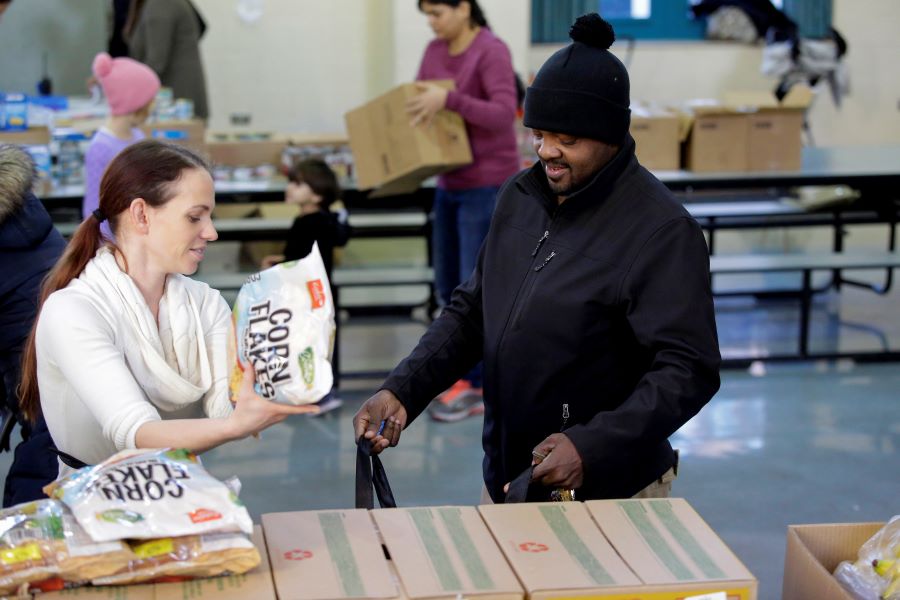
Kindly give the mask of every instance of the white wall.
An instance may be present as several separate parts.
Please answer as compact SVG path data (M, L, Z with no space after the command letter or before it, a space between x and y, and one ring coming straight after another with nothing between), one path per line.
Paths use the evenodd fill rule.
M77 4L64 0L18 0L12 2L0 21L0 39L2 46L0 53L0 91L36 94L36 83L42 78L42 53L48 52L48 73L53 83L53 93L66 95L86 94L86 80L91 74L91 63L96 53L107 49L107 0L77 0Z
M344 131L343 113L399 83L414 79L422 53L432 34L415 0L266 0L263 18L249 25L239 19L235 10L236 0L194 0L210 26L201 46L207 73L212 115L210 125L214 129L231 129L230 114L247 112L253 116L249 129L293 132L324 133ZM530 11L521 9L528 4L520 0L483 0L482 5L494 30L510 46L516 68L523 74L528 72L530 29Z
M392 41L394 57L394 83L409 81L415 77L424 48L433 37L423 14L418 11L416 0L393 0L393 9L394 37ZM480 4L494 33L509 46L512 56L515 70L526 79L530 66L530 3L524 0L480 0Z
M825 85L821 85L809 114L811 128L817 146L900 143L900 67L900 36L896 35L896 23L900 22L900 3L896 0L834 0L834 27L848 40L849 52L845 58L851 81L851 92L840 109L836 108ZM667 103L702 97L717 98L727 90L772 90L778 81L760 74L762 47L720 42L638 42L628 68L632 85L632 99ZM530 51L530 70L535 73L550 54L561 46L538 45ZM626 56L625 50L618 41L612 48L621 59Z
M209 26L201 47L206 71L211 110L211 129L230 128L229 116L234 113L248 113L252 115L251 129L265 131L311 132L315 133L343 131L343 112L366 97L367 73L366 4L385 4L388 0L326 0L265 0L264 13L259 21L249 24L239 18L236 11L237 0L194 0Z
M235 13L238 0L194 0L210 26L201 46L207 71L212 112L211 129L227 129L231 113L251 113L251 130L320 133L342 132L344 112L396 84L412 78L431 33L414 0L263 0L264 14L259 23L244 24ZM835 0L834 23L850 43L848 62L853 90L839 111L825 92L819 95L810 113L814 135L819 145L900 143L900 76L900 38L895 32L900 15L899 0ZM40 75L40 52L49 49L51 75L61 93L82 94L93 54L105 47L106 0L77 0L77 9L71 0L15 0L0 23L4 48L0 56L0 89L32 91ZM761 47L709 42L664 43L641 42L629 66L634 98L672 102L703 96L716 97L727 89L771 89L775 82L759 74ZM494 31L510 46L516 70L525 77L537 69L556 47L530 46L530 3L526 0L481 0Z

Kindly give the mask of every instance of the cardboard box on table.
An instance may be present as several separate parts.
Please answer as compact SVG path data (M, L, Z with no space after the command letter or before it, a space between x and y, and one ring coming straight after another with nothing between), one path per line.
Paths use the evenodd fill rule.
M854 561L858 559L858 552L862 545L884 526L884 523L858 523L854 524L828 524L792 525L788 526L782 600L854 600L832 574L839 563L845 560Z
M688 120L688 132L684 148L684 167L695 172L742 172L748 170L748 155L749 123L746 113L734 107L717 102L698 101L689 104L685 114Z
M344 115L354 161L354 167L359 189L378 188L372 196L382 196L412 192L428 177L471 163L472 155L463 119L456 113L446 110L439 111L429 125L411 126L406 104L418 94L415 83L401 85ZM450 79L431 82L451 89L455 86Z
M681 142L679 120L678 114L673 111L644 104L638 103L632 105L630 132L635 141L637 157L642 166L650 170L678 170L680 166L680 146Z
M795 84L781 101L769 92L727 92L723 98L727 105L738 108L746 108L750 110L747 114L748 125L747 154L747 170L752 171L786 171L799 170L802 165L802 133L805 112L813 98L812 92L808 87Z
M214 598L218 600L276 600L263 531L260 526L255 526L251 538L260 553L261 561L257 567L245 574L220 577L198 579L182 582L152 584L148 583L122 586L90 586L40 594L34 597L43 600L61 600L67 598L81 598L101 600L181 600L189 598Z
M687 106L688 132L684 150L684 167L690 170L702 172L788 171L801 169L802 164L802 131L805 111L814 97L807 86L797 85L780 101L769 92L727 92L721 101L693 101Z
M207 151L205 139L206 135L205 121L198 119L183 121L166 121L146 123L139 127L148 138L158 139L185 146L204 155Z
M461 597L471 600L523 600L523 590L493 539L475 507L420 507L416 508L375 510L371 513L399 576L404 596L413 600L452 600Z
M395 575L391 571L373 522L367 510L326 510L264 514L262 518L275 586L279 600L335 600L349 598L362 598L371 599L400 597Z
M549 503L485 506L479 507L482 516L527 591L529 600L557 600L589 597L598 600L680 600L724 590L728 600L755 600L757 583L754 578L709 528L683 500L667 500L573 503Z
M211 140L206 143L206 149L211 162L217 166L240 167L255 167L266 164L276 166L280 165L282 152L287 144L287 140L276 136L270 139L258 140L233 140L221 141Z
M51 137L48 127L38 126L36 127L30 127L23 131L0 131L0 143L6 144L23 145L49 145Z
M728 600L754 600L757 596L757 580L710 527L684 499L672 499L588 501L586 506L602 532L619 554L648 589L659 590L656 595L648 593L645 597L657 600L682 598L725 591Z

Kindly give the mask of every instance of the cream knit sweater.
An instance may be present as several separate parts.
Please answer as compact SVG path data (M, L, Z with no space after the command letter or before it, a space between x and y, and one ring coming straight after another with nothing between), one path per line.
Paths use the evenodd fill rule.
M120 450L135 447L135 435L140 425L153 420L210 416L225 417L232 411L228 396L232 326L230 310L218 291L181 275L170 275L159 308L159 327L132 280L117 268L109 251L100 250L79 278L49 297L41 310L36 337L37 371L42 410L52 437L59 449L89 464L96 464Z

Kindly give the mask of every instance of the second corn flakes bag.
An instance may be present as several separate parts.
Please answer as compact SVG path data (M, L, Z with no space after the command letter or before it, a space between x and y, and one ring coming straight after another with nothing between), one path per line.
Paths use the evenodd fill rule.
M318 247L315 243L310 254L305 258L280 264L251 276L241 289L235 302L233 312L235 328L237 363L231 377L232 398L237 396L244 369L254 368L256 393L268 400L284 404L301 405L316 403L331 390L333 383L331 361L335 332L335 309L327 275Z

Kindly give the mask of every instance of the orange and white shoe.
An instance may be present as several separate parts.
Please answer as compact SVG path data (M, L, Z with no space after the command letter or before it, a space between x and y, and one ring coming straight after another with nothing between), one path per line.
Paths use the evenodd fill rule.
M471 416L479 415L484 413L484 408L482 388L473 388L468 381L460 380L436 398L430 405L428 409L429 415L433 420L441 422L453 422L462 420Z

